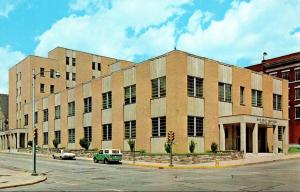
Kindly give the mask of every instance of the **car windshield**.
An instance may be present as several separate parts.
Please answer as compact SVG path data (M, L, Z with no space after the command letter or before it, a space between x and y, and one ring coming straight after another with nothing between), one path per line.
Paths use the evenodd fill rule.
M119 150L112 150L112 153L115 154L119 154Z

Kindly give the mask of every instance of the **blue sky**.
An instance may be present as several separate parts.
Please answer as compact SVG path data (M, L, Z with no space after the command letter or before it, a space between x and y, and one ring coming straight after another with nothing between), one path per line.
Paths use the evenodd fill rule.
M300 51L300 0L169 0L46 0L0 0L0 93L7 93L7 77L8 69L29 54L33 54L41 56L47 56L47 52L56 47L61 46L89 52L138 62L171 50L176 46L179 49L239 66L244 66L257 63L261 60L263 52L267 52L269 58Z

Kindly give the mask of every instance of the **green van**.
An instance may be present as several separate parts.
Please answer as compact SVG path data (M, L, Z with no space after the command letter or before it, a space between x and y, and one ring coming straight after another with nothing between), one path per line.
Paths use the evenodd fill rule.
M120 162L122 159L122 154L119 149L102 149L97 153L95 153L93 159L95 163L98 163L100 161L104 163L105 164L111 162Z

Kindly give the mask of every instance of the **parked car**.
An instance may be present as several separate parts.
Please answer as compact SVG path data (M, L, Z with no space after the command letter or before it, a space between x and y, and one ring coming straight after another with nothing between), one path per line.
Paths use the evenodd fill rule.
M60 150L60 153L55 153L52 155L53 159L70 159L75 160L75 154L73 153L67 153L62 150Z
M119 162L122 160L122 154L120 150L121 149L102 149L97 153L95 153L93 159L95 163L98 163L100 161L104 163L104 164L112 162L118 163Z

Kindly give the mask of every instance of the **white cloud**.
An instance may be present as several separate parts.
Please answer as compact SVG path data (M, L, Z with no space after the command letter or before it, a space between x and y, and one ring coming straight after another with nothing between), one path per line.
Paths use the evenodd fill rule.
M8 17L9 13L15 9L15 5L11 3L8 1L0 1L0 18L1 16L4 17Z
M204 30L201 26L193 27L194 31L189 30L180 36L178 42L178 48L185 50L204 56L235 64L244 58L252 63L260 62L263 51L268 52L269 57L273 57L297 51L300 51L299 33L290 34L291 31L300 26L299 20L300 16L300 0L294 0L290 1L286 0L279 1L261 0L253 0L249 2L243 2L235 1L231 4L231 8L226 13L223 20L217 21L212 21L209 26ZM193 23L196 17L201 18L194 15L190 18L189 23ZM189 24L188 28L192 27Z
M74 11L85 11L85 15L81 16L74 14L70 16L63 18L52 25L52 27L37 38L38 44L35 50L35 54L46 56L47 52L57 46L62 46L92 52L124 59L132 59L138 55L144 55L153 56L169 50L175 46L175 20L184 13L183 5L189 4L191 0L167 0L163 1L159 0L144 1L140 0L115 0L107 2L90 0L88 1L73 1L69 8ZM97 11L92 11L91 7L98 7ZM131 29L131 35L128 35L128 29Z
M0 66L1 64L0 72L1 76L0 77L0 93L8 93L7 86L8 88L8 74L9 68L10 68L24 58L25 58L25 55L22 53L21 52L12 50L9 46L4 46L6 47L0 47Z

